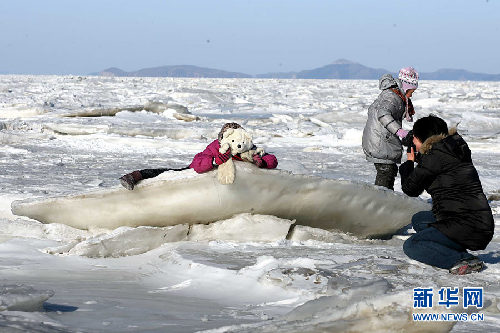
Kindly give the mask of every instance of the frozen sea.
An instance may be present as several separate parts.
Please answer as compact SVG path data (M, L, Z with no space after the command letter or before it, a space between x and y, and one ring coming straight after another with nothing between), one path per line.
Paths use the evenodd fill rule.
M458 277L409 259L401 250L410 228L388 239L362 239L345 233L308 229L300 240L286 239L286 233L272 241L252 231L253 226L265 224L269 231L284 223L293 223L268 216L242 214L227 221L218 221L195 241L157 241L153 236L160 229L79 230L60 224L44 224L11 213L11 203L16 200L74 194L120 186L117 178L130 171L147 168L184 167L213 140L224 122L238 122L253 135L255 143L276 155L281 169L326 178L372 183L375 177L374 166L365 160L361 147L361 137L368 107L378 94L378 81L342 80L303 80L128 78L65 76L30 76L2 75L0 83L0 332L358 332L370 330L374 332L500 332L500 239L497 233L485 251L475 252L488 265L484 272ZM451 127L456 125L472 149L473 159L494 214L497 231L500 224L500 82L423 81L414 95L416 118L433 113L445 119ZM433 288L435 307L422 312L483 314L483 321L442 321L431 324L413 321L413 288ZM482 309L437 305L439 288L460 288L483 287L484 303ZM241 229L241 237L224 238L224 226L229 224ZM401 192L400 181L397 177L395 191ZM404 123L404 128L411 129L412 123Z

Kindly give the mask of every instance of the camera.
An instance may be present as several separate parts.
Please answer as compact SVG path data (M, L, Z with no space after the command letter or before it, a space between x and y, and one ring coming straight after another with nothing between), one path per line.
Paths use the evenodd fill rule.
M407 135L407 136L405 137L401 140L402 144L402 145L407 147L407 153L409 153L411 152L411 148L413 148L414 152L416 152L416 148L414 144L413 143L413 132L414 131L410 130Z

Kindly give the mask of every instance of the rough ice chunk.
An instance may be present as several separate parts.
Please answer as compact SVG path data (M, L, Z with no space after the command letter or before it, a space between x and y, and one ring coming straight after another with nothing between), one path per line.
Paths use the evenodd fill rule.
M0 285L0 311L8 310L11 311L38 311L42 310L45 301L54 295L53 290L37 290L32 287L19 284L9 284L7 285Z
M120 226L167 226L185 223L194 224L205 224L229 218L240 213L251 213L276 216L283 219L296 220L297 224L330 230L334 229L364 237L384 235L390 234L410 223L411 216L418 211L431 209L428 203L368 184L292 174L286 171L260 169L249 163L236 162L236 179L232 185L222 185L216 181L216 170L198 175L192 169L176 172L167 172L155 178L142 182L132 192L122 188L109 189L78 195L35 200L13 201L12 212L17 215L24 215L45 223L63 223L77 228L86 229L95 226L110 229L114 229Z
M23 219L10 220L0 219L0 233L8 236L44 239L49 239L59 241L71 241L77 239L83 239L88 237L92 234L89 231L78 229L62 224L55 223L51 224L43 224L37 221L31 220L21 220Z
M78 255L90 257L117 257L141 254L156 248L165 243L185 240L188 232L188 224L184 224L168 227L158 228L145 226L136 228L125 227L121 227L109 233L87 239L81 242L75 242L58 247L46 249L45 251L52 254L63 254Z
M19 333L23 332L38 333L71 333L76 331L73 329L67 328L58 323L54 319L42 312L27 312L9 311L7 312L0 312L0 320L2 333Z
M59 122L55 122L53 123L48 123L44 124L44 130L48 130L57 134L72 135L85 135L101 133L106 133L110 130L108 125L100 125L96 124L92 125L72 124L65 123Z
M24 237L44 239L46 236L44 230L44 224L37 221L32 221L19 219L15 220L0 219L0 234L15 237Z
M386 294L392 288L388 281L384 279L374 280L368 280L361 278L342 278L333 278L328 281L327 297L322 297L316 300L308 302L292 310L285 318L290 321L297 320L303 320L306 318L313 317L316 313L328 310L334 312L347 307L351 304L354 304L367 299Z
M4 107L0 108L0 118L23 118L39 116L40 115L46 113L46 111L39 107L34 107L26 105L21 105L23 106L11 107Z
M312 240L317 241L329 243L351 243L355 241L355 237L348 235L344 233L339 233L321 229L306 226L296 225L290 233L288 238L289 240L299 242Z
M315 268L303 267L278 267L270 270L263 275L258 281L280 286L287 290L296 290L301 291L306 290L310 291L314 290L320 292L325 286L328 280L328 279L323 272L319 271Z
M384 289L378 291L378 287L385 287L379 280L372 284L363 286L351 295L341 299L337 296L325 296L316 300L310 301L295 309L285 317L285 321L279 324L280 328L277 332L315 332L319 331L332 332L363 332L367 331L380 332L448 332L453 326L455 322L435 322L429 323L412 321L412 311L410 291L386 294Z
M364 332L368 331L375 332L449 332L455 322L419 322L411 320L413 311L411 300L411 291L392 292L392 286L385 279L380 279L371 281L363 278L342 277L330 283L327 295L307 302L293 310L284 316L272 322L228 327L223 332L311 332Z
M92 109L78 109L69 113L64 113L60 115L63 117L103 117L114 116L121 112L127 111L130 112L139 112L144 110L150 112L159 114L169 110L179 114L190 114L187 107L176 103L149 102L144 105L137 105L117 107L108 108Z
M295 222L288 220L278 218L274 216L254 215L246 213L240 214L230 219L216 222L206 225L197 224L192 226L187 239L194 241L207 240L254 241L260 241L264 242L281 240L285 239L290 227Z

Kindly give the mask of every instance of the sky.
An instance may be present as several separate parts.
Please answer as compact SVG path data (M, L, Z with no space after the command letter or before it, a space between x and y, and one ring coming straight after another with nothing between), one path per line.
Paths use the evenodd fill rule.
M131 1L125 0L11 0L0 2L0 73L25 74L63 74L84 75L115 66L127 71L167 65L194 65L250 74L296 71L321 67L342 58L371 67L395 71L402 67L411 66L422 72L431 72L441 68L453 68L500 75L500 0L456 0L374 1L362 0L338 1L254 0L250 1L230 0Z

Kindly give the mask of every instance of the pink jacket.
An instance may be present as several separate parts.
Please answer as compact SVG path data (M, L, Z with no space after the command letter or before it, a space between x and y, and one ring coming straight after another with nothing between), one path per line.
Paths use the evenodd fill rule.
M213 142L209 144L203 152L196 154L192 162L189 167L194 169L198 173L203 173L212 170L214 166L214 160L217 165L224 163L223 157L230 154L229 150L226 154L220 154L219 152L220 144L218 140L214 140ZM265 162L263 168L273 169L277 167L278 162L275 156L271 154L266 154L261 158ZM241 160L238 154L231 157L235 160Z

